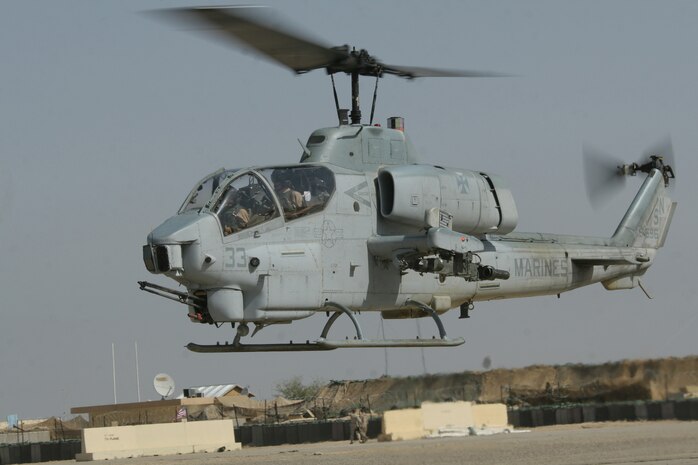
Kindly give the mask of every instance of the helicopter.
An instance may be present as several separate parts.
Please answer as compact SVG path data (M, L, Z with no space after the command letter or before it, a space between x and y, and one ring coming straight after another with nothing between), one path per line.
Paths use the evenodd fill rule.
M644 181L612 237L595 237L515 232L519 217L514 197L505 180L493 173L424 164L406 132L403 117L389 117L385 127L373 123L378 80L388 74L409 79L428 77L501 77L502 73L388 65L361 49L326 46L270 19L267 7L205 7L160 10L157 15L185 22L229 43L248 48L300 75L321 68L331 77L338 125L315 130L303 144L299 163L217 170L195 184L176 214L151 231L142 252L147 271L173 279L186 291L139 280L139 289L185 304L190 322L220 327L229 323L235 334L232 342L209 344L188 343L188 350L205 353L332 350L340 348L393 347L452 347L465 343L463 337L448 337L440 315L459 307L461 318L468 318L476 302L558 294L599 282L608 290L641 288L650 299L640 279L655 261L658 250L664 245L676 205L666 191L674 179L672 146L668 141L637 163L609 166L591 177L604 184L643 174ZM433 318L439 337L404 339L367 339L356 315L378 311L383 319ZM253 344L242 341L271 325L286 324L324 313L327 320L316 341ZM363 124L359 99L359 77L376 78L369 124ZM340 108L334 77L337 73L351 76L351 110ZM329 337L332 325L345 314L357 334L350 340ZM593 152L584 158L592 163Z

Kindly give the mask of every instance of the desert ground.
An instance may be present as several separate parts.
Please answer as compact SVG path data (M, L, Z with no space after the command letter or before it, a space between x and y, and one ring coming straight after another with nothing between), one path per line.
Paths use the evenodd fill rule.
M385 464L416 465L420 464L519 465L549 464L570 465L594 464L693 465L698 464L698 422L659 421L624 423L595 423L537 428L526 432L476 437L429 439L395 442L377 442L373 440L365 444L342 442L331 442L254 448L216 453L109 460L109 465L162 465L172 463L179 465L292 464L352 465ZM64 464L70 462L52 462Z

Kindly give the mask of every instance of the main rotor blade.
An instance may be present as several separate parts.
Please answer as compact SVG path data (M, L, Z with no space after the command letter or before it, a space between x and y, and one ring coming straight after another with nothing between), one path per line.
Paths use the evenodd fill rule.
M242 6L219 8L213 7L191 8L178 8L160 11L164 16L198 26L197 30L210 34L230 45L238 45L243 44L250 47L258 53L298 73L306 72L314 69L323 68L346 59L349 55L347 50L328 47L303 36L301 32L292 31L288 25L278 19L271 8L260 6Z
M331 47L309 38L304 33L292 29L286 21L280 20L274 9L262 6L241 6L237 7L218 7L180 8L152 11L159 16L193 25L199 31L212 35L226 44L250 48L257 53L300 74L314 69L325 68L329 73L342 72L351 74L355 72L362 75L371 76L391 74L406 78L431 77L504 77L510 75L485 71L438 69L434 68L388 65L382 63L363 50L350 50L349 46Z
M625 183L625 176L622 175L619 169L623 162L610 155L590 146L585 144L583 148L584 177L588 198L593 208L597 209L609 200L623 188Z
M466 70L459 70L443 69L424 67L419 67L396 65L388 65L382 64L382 73L393 74L402 77L408 78L429 77L472 77L476 78L487 77L510 77L513 75L488 71Z

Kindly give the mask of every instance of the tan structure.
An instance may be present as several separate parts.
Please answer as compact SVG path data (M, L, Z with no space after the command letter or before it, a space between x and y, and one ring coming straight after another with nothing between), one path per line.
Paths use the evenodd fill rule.
M476 424L473 418L472 402L457 401L455 402L436 403L432 402L423 402L421 405L423 428L427 435L435 433L441 428L467 428Z
M165 424L141 425L99 428L90 428L83 430L82 453L75 456L77 461L99 460L159 455L167 455L200 452L211 452L225 448L225 450L237 450L241 448L241 444L235 442L233 420L215 420L213 421L185 422Z
M89 414L89 427L106 427L110 426L148 424L157 423L170 423L174 421L179 408L204 408L208 405L214 405L215 398L184 398L177 399L132 403L112 404L93 406L75 407L70 409L72 414Z
M507 407L503 404L476 404L472 406L472 411L473 425L478 428L482 427L493 428L505 428L509 427L508 422Z
M0 444L13 444L30 443L49 442L51 439L49 431L27 431L22 433L18 430L15 432L0 433Z
M382 433L394 440L408 440L421 438L425 436L423 425L421 409L403 409L403 410L384 411L382 425Z

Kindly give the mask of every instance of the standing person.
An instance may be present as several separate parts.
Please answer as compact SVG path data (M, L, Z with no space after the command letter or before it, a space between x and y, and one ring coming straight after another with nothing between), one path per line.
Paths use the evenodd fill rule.
M358 429L360 422L360 418L358 414L358 409L354 409L349 412L350 420L350 444L353 444L355 438L357 434Z
M360 420L359 427L360 442L365 443L368 439L367 435L368 423L368 415L362 410L358 410Z
M366 442L367 438L366 433L366 427L363 416L359 408L356 408L350 412L350 444L353 444L355 437L358 436L359 441L362 443Z

